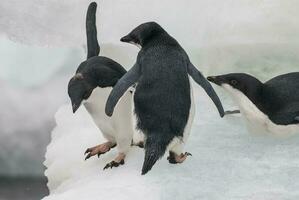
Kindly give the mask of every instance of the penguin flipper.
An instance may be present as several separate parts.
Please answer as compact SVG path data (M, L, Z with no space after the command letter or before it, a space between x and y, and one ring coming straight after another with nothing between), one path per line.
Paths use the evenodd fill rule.
M93 3L90 3L87 11L86 20L86 27L87 45L87 59L94 56L98 56L100 51L100 49L97 38L96 18L96 12L97 6L96 2L91 2Z
M139 65L135 64L117 83L113 88L108 98L106 103L105 110L106 115L111 116L112 116L114 109L114 108L119 100L127 90L127 89L135 83L138 79L140 75L139 72Z
M196 82L201 86L212 100L217 108L220 115L222 117L225 115L223 107L221 102L218 96L211 85L201 73L202 72L198 71L196 67L190 62L187 68L188 72L188 73L193 79Z

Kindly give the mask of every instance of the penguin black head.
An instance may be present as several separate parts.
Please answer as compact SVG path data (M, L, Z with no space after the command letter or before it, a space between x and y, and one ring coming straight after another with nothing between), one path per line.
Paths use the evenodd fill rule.
M130 43L135 45L139 47L140 48L145 46L149 41L158 36L161 34L165 33L165 31L160 25L155 22L146 22L148 23L144 23L138 26L134 29L127 35L121 38L120 41Z
M231 73L229 74L217 76L211 76L207 77L208 80L230 91L235 90L237 90L248 96L254 95L257 91L258 92L262 84L259 80L252 76L244 73Z
M68 86L68 94L71 100L73 113L75 113L80 106L83 100L84 100L88 99L92 92L94 88L84 76L80 73L76 73L70 80Z

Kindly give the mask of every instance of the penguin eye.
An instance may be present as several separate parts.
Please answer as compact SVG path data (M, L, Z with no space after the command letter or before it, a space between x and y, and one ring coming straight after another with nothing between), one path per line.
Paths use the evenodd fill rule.
M237 85L238 84L237 80L233 79L230 81L231 85Z

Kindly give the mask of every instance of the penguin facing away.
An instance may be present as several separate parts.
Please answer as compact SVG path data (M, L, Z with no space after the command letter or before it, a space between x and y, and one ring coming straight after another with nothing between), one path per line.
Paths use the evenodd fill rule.
M279 136L289 135L295 133L299 133L299 71L278 76L264 83L252 76L244 73L233 73L224 75L208 77L208 80L222 87L231 95L238 105L242 114L246 120L250 132L272 134Z
M132 141L134 131L132 123L133 110L132 105L132 95L129 91L125 93L123 97L120 101L115 115L111 118L106 116L104 110L107 99L113 87L117 82L126 72L126 71L121 65L109 58L101 56L98 56L100 49L97 39L96 20L96 13L97 3L91 2L88 8L86 19L86 24L87 44L88 50L87 59L79 65L75 75L70 79L68 86L68 92L72 105L73 113L75 113L80 106L82 102L97 126L101 131L107 142L88 149L86 151L86 160L93 156L97 155L99 156L107 152L112 148L116 146L118 151L117 157L111 162L106 165L104 169L115 167L124 164L125 156L129 149Z
M119 100L131 85L137 83L134 95L134 103L138 129L145 134L145 157L142 169L142 174L146 174L152 167L158 159L162 157L167 149L169 149L169 155L168 159L170 163L182 163L190 153L183 153L183 148L189 134L193 119L194 113L194 106L192 93L190 84L188 74L200 85L201 85L213 101L218 109L221 117L223 117L224 113L220 100L210 84L197 69L193 66L184 50L175 39L170 36L160 25L154 22L149 22L140 25L121 39L121 41L134 44L142 48L138 54L136 63L117 83L110 94L107 101L105 111L108 116L112 116L115 107Z

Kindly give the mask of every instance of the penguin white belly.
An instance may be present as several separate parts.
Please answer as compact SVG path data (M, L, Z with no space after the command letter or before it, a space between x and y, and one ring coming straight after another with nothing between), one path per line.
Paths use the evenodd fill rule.
M279 136L285 136L296 133L299 133L299 125L278 125L274 123L270 120L268 116L258 109L248 98L248 97L241 92L233 88L229 85L227 84L223 84L223 86L233 97L236 102L239 106L241 112L244 117L247 124L248 128L251 133L264 134L271 134Z
M190 84L190 98L191 102L189 114L188 120L186 126L184 130L183 137L184 144L186 142L190 134L191 129L194 118L195 112L195 107L193 91L191 83Z
M94 122L101 131L106 139L110 140L113 138L114 141L115 128L113 126L112 118L111 118L106 115L104 110L107 99L112 89L112 87L108 87L106 88L95 88L92 93L90 97L85 101L84 102L84 106L91 116Z
M106 139L110 141L117 142L116 140L122 141L122 139L127 140L131 140L134 132L132 122L132 95L129 91L125 93L116 106L114 115L112 117L108 117L105 113L105 108L106 102L111 91L113 87L106 88L102 88L96 87L93 91L90 97L84 103L85 107L92 117L94 122L101 131Z

